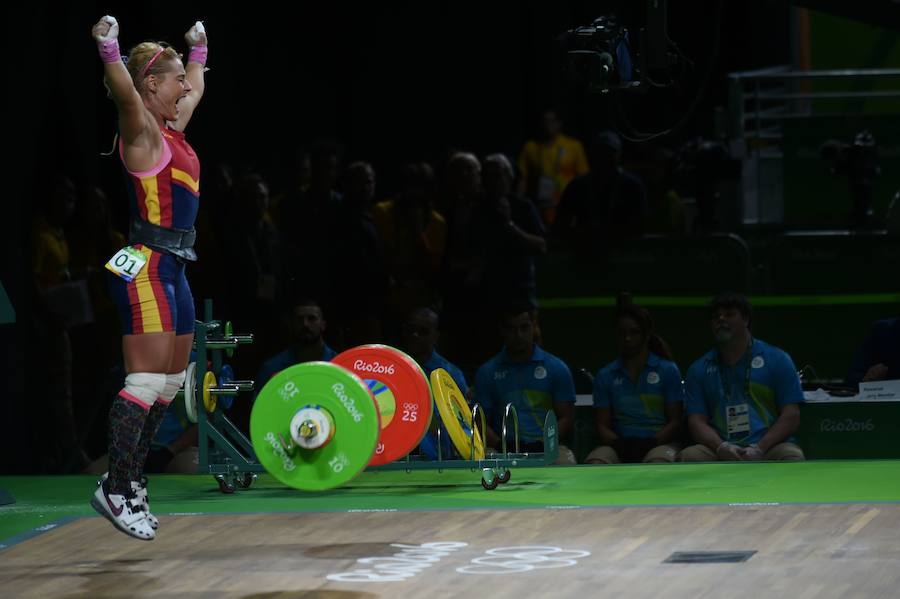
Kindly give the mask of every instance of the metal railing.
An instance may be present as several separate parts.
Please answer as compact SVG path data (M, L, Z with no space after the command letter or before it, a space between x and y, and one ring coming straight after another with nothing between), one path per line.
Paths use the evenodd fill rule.
M866 101L898 99L896 110L900 114L900 69L857 69L795 70L786 64L762 69L730 73L728 119L726 134L730 141L733 154L742 158L744 165L740 196L742 207L742 221L746 224L783 222L783 153L784 123L789 120L824 116L841 118L866 112ZM838 89L823 89L825 82L833 82ZM878 80L879 89L873 89L873 79Z

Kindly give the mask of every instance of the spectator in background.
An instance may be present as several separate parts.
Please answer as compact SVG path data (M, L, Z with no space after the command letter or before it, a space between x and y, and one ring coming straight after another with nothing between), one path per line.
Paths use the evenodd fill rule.
M286 187L283 191L274 195L271 206L271 213L276 223L282 223L281 211L284 205L293 203L309 191L312 174L310 151L306 148L301 148L294 157L293 162L288 168L289 172Z
M477 371L472 402L482 404L487 418L486 445L496 450L502 446L500 437L495 431L501 430L506 404L512 404L517 412L520 449L527 452L542 452L545 419L549 410L553 410L557 419L557 428L560 441L558 464L575 464L574 453L561 442L568 439L572 432L575 398L574 382L570 370L562 360L546 351L535 343L535 314L528 306L508 308L502 315L500 322L504 345L500 353L483 364ZM507 439L509 449L514 447L514 439ZM512 433L514 428L510 422L508 432Z
M120 326L116 309L108 294L105 262L126 245L125 236L113 227L106 194L97 186L86 186L79 195L71 225L67 230L70 252L70 268L73 279L85 282L91 307L92 321L71 328L69 332L73 351L73 391L79 438L83 443L93 428L102 429L105 445L106 425L98 415L110 399L103 388L105 379L113 367L120 363L120 349L117 340L120 334Z
M250 172L242 176L236 188L232 228L226 245L229 267L229 301L233 310L231 317L242 328L246 328L255 332L259 345L243 353L242 358L256 353L258 347L266 350L266 344L277 338L278 327L269 316L276 313L283 294L283 271L280 236L268 214L269 190L268 184L259 174Z
M255 387L257 392L277 373L292 365L312 361L330 361L337 353L326 344L323 335L327 325L321 308L316 301L309 299L301 299L293 303L285 318L290 337L290 346L276 355L263 362L255 380Z
M333 245L333 253L331 257L331 270L336 273L353 273L354 285L366 290L364 294L346 293L347 278L341 276L333 277L331 293L333 312L332 322L337 321L341 346L353 347L361 344L379 342L382 338L382 321L387 283L387 276L382 245L372 214L376 185L376 173L369 163L359 161L349 165L344 173L342 206L336 213L336 220L331 226L333 231L340 232L340 242Z
M448 372L464 396L468 393L468 385L461 370L438 353L436 348L439 337L439 316L433 309L425 307L416 307L409 313L401 326L401 339L400 348L416 361L428 377L436 368L442 368ZM448 432L438 417L432 420L432 427L420 444L421 451L431 459L438 459L436 427L441 426L441 454L443 459L447 459L451 454L451 443Z
M198 426L188 422L180 410L169 409L152 443L144 468L146 473L197 474L199 469Z
M395 328L408 311L416 306L433 304L437 298L436 283L438 272L443 259L447 240L447 225L444 217L433 208L434 176L431 166L422 162L405 164L401 173L401 189L396 198L376 204L373 210L373 219L385 253L385 261L390 279L387 302L388 318Z
M448 354L474 368L485 358L480 355L482 347L475 347L471 337L476 319L484 314L482 299L472 293L473 252L470 243L470 225L473 214L478 208L482 187L482 172L481 163L475 155L467 152L456 152L451 155L446 166L444 185L441 195L443 213L447 220L447 246L440 276L440 289L442 301L443 347ZM493 333L495 327L491 326L486 330ZM487 347L496 346L492 341Z
M286 195L280 204L276 226L281 236L283 250L287 291L295 296L316 297L325 302L328 297L333 274L330 270L328 260L323 259L336 243L331 227L343 198L336 188L342 153L340 145L333 140L323 140L313 145L310 154L310 177L308 186L304 191L302 181L296 193Z
M474 255L471 276L475 281L476 296L493 304L495 308L512 305L527 305L537 309L534 256L546 252L544 229L533 204L513 195L514 174L511 162L502 154L493 154L485 157L483 174L484 194L481 202L473 212L469 227L470 235L469 246Z
M538 132L536 138L528 140L521 149L518 159L518 165L521 177L519 189L519 193L532 200L540 211L544 223L549 227L555 220L556 208L566 187L575 177L586 174L589 170L587 159L581 142L562 133L562 122L554 110L544 110L538 124Z
M89 459L82 449L78 437L73 402L72 370L73 358L71 341L68 328L67 299L71 297L64 292L65 284L71 280L69 244L65 232L66 225L72 217L76 203L76 187L69 177L59 175L50 179L48 188L44 191L39 210L32 227L31 260L33 279L30 289L32 293L32 320L29 324L29 369L28 380L39 381L41 386L41 412L35 416L44 422L45 433L41 439L40 469L48 473L70 473L80 471L89 464Z
M471 266L471 254L469 246L469 226L472 212L477 208L482 188L482 172L481 164L475 155L467 152L455 152L450 158L446 166L445 180L441 195L441 210L446 219L448 229L444 279L448 281L451 287L458 287L463 285L468 277Z
M37 280L39 288L44 289L69 281L71 277L69 269L69 246L64 229L75 211L77 194L75 184L66 176L57 176L52 184L34 221L32 232L32 250L31 255L32 271Z
M691 365L685 380L685 394L689 428L693 438L698 444L685 448L681 454L682 461L707 461L804 460L803 452L793 441L791 436L799 426L803 394L798 374L790 356L782 350L753 337L750 330L751 307L744 295L725 293L714 298L707 308L716 347Z
M853 364L847 377L847 385L855 388L862 382L900 379L900 317L874 321L867 336L858 350Z
M643 230L647 233L670 234L685 234L687 230L686 212L683 200L675 189L674 175L676 166L675 155L670 149L657 145L638 144L642 147L639 155L625 164L626 171L631 172L645 184L647 196L647 210Z
M617 303L616 322L616 336L620 358L600 369L594 380L594 406L596 410L598 431L602 445L591 452L584 461L601 464L655 462L674 462L681 447L680 439L683 421L683 390L680 372L672 357L669 347L656 333L650 313L644 308L633 304L629 295L621 294Z
M209 184L204 187L204 200L199 203L196 222L197 238L195 249L198 255L204 258L218 256L228 251L227 243L231 238L235 221L235 212L238 208L236 197L237 192L232 167L226 163L217 163L212 169ZM210 260L204 262L204 268L192 271L192 291L198 299L214 298L218 314L233 314L234 310L229 302L232 290L229 285L231 269L226 260Z
M611 131L603 131L592 139L589 149L591 172L575 179L567 187L558 207L554 231L555 235L571 244L583 255L594 255L599 251L603 253L606 246L619 240L639 237L643 232L647 206L645 186L638 178L621 167L622 143L618 135Z

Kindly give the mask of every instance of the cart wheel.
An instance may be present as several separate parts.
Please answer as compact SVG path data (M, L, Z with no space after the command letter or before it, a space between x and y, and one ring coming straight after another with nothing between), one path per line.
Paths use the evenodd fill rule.
M495 477L491 483L482 478L481 483L485 490L492 490L496 489L499 484L499 479Z
M220 492L224 494L233 494L235 491L235 486L231 483L227 481L224 475L218 474L214 476L214 477L219 487Z
M234 478L234 484L238 487L245 489L250 488L251 484L258 478L256 473L247 472L239 475Z
M501 473L498 477L499 483L504 484L510 480L511 476L511 472L508 468L503 468Z
M493 469L489 468L484 468L481 483L485 490L495 490L499 483L499 479Z

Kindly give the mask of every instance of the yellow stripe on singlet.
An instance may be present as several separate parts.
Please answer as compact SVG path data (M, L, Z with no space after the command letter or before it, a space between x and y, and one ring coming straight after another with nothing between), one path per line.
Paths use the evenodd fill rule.
M140 306L143 329L144 333L162 332L163 328L160 316L160 308L149 279L150 262L153 254L152 250L143 246L140 251L147 257L147 263L134 280L137 291Z
M176 180L183 183L189 187L195 194L199 194L199 181L195 181L188 173L180 170L173 167L171 170L172 179Z
M160 205L158 191L158 184L156 175L140 179L145 197L144 201L146 207L148 223L160 225Z

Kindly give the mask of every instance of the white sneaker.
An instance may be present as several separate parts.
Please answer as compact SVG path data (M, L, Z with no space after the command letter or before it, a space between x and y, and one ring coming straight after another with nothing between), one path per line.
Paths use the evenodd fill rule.
M106 484L101 484L97 488L91 500L92 507L101 515L105 517L117 528L130 536L143 540L153 540L156 534L147 520L145 513L135 502L136 500L123 495L106 493Z
M157 530L159 526L159 520L150 512L146 477L141 477L141 481L131 481L131 487L135 494L137 504L144 512L147 520L153 530Z
M130 481L131 487L136 496L135 505L144 511L149 524L153 530L158 530L159 524L158 518L150 512L147 488L147 478L143 475L140 481ZM108 477L108 472L102 475L101 479L98 483L99 487Z

